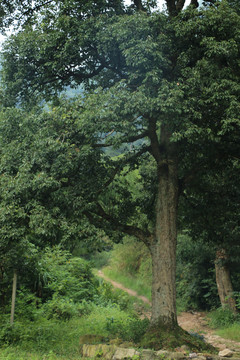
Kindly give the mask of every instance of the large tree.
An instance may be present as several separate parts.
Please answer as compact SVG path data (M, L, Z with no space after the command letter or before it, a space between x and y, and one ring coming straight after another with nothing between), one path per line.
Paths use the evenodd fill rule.
M239 99L239 15L224 2L203 10L196 11L197 1L193 1L189 9L182 11L185 1L166 0L167 13L151 12L151 8L140 1L134 1L134 5L126 7L121 1L105 1L91 2L67 0L63 1L36 1L33 9L16 1L12 2L25 20L23 28L7 42L4 49L3 76L9 104L18 101L34 101L39 96L51 97L66 86L85 85L85 97L79 117L84 141L89 131L93 134L91 150L110 147L118 148L125 144L132 145L122 149L123 154L117 158L102 156L108 178L89 200L89 206L83 212L95 226L106 227L108 223L111 228L136 236L147 245L151 253L153 266L152 297L152 325L171 329L177 326L175 285L177 221L178 199L192 177L197 177L198 171L202 172L205 162L213 164L218 144L239 126L237 107ZM113 207L105 201L109 188L114 185L119 172L128 164L130 170L150 157L154 160L151 177L152 191L151 201L140 201L134 204L128 194L116 186L116 196L112 196ZM136 216L143 211L153 214L150 220L147 215L141 222ZM127 211L125 199L136 207L131 212ZM147 180L144 185L149 187Z

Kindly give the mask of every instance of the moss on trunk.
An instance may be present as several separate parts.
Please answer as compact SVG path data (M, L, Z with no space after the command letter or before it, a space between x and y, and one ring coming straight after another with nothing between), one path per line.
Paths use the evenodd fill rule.
M144 348L150 348L156 350L164 349L173 351L180 346L185 345L188 347L190 351L196 352L200 352L217 353L217 350L211 345L204 342L200 335L196 334L192 335L187 332L177 325L170 328L161 324L156 324L150 326L148 330L143 337L141 341L140 346Z

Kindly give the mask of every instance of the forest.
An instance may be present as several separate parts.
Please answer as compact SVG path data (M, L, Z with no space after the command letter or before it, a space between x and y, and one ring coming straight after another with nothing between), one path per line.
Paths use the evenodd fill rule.
M0 6L0 28L5 40L0 51L0 298L0 359L7 360L101 359L221 359L225 356L240 360L240 123L240 17L238 0L190 0L165 0L163 9L156 0L133 0L128 3L123 0L2 0ZM85 344L90 345L119 346L136 349L133 356L104 355L101 347L92 355L84 355ZM210 333L225 339L222 346L208 338ZM187 327L185 321L191 314L195 320ZM194 326L198 317L206 328ZM145 358L146 348L153 352Z

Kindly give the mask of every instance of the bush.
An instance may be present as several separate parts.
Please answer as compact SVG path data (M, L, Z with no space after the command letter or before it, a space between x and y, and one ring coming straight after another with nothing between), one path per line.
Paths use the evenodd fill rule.
M100 335L111 338L115 338L117 337L125 341L131 341L138 342L142 336L145 332L149 323L149 319L142 320L136 317L135 313L126 312L121 310L118 305L108 305L107 307L97 306L96 307L89 316L85 318L87 322L87 328L84 330L91 334Z
M147 319L142 320L138 318L130 317L129 317L123 322L122 322L118 319L111 317L112 318L107 318L106 328L109 333L113 336L120 338L125 341L132 341L135 343L139 343L141 339L145 333L149 324L149 320Z
M8 323L1 324L0 331L0 345L4 345L12 344L12 343L16 344L20 341L21 337L21 324L17 323L14 324L14 326L11 326L8 321Z
M85 315L91 312L92 306L92 304L85 301L84 300L80 303L76 303L71 299L67 297L61 297L53 296L53 299L50 300L44 304L41 310L41 313L48 319L53 319L51 318L57 319L68 320L73 317L76 316L80 316Z
M92 273L90 264L82 258L73 258L69 252L62 250L58 247L53 248L55 249L47 249L42 259L41 277L42 275L44 285L43 290L47 295L47 298L45 295L45 300L50 300L53 296L61 296L68 297L75 302L80 302L84 300L89 301L93 300L94 296L97 293L98 281Z

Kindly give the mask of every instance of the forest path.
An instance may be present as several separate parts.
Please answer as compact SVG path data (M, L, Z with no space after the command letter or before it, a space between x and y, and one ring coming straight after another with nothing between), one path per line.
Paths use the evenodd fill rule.
M178 322L181 327L185 330L191 333L195 333L204 336L205 341L209 343L220 350L227 348L240 353L240 342L233 341L228 339L225 339L219 336L214 334L214 330L210 329L207 324L207 313L203 312L182 312L178 317ZM111 283L114 287L122 290L126 292L131 296L133 296L141 300L145 303L151 305L151 302L144 296L139 295L136 291L127 288L123 285L105 276L101 270L97 272L98 276ZM150 318L150 312L145 312L143 315L146 317Z

